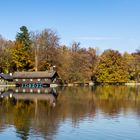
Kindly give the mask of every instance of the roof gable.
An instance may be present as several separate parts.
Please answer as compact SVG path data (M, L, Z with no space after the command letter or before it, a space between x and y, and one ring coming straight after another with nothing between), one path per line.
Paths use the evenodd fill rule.
M0 73L0 77L6 80L12 80L13 79L12 76L11 76L8 74L6 74Z

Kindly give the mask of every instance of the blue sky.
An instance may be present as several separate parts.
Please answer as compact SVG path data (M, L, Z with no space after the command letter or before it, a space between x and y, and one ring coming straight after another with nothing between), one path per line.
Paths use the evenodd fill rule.
M133 52L140 47L140 0L0 0L0 34L7 39L14 40L16 34L19 30L20 26L26 25L30 31L39 31L48 28L55 30L60 38L60 43L63 44L71 45L73 41L81 42L81 47L97 47L102 51L106 49L113 49L118 50L121 52L127 51L129 52Z

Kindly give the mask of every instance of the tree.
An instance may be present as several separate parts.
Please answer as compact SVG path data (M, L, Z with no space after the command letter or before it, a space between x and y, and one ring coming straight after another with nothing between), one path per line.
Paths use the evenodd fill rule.
M102 55L100 57L95 69L95 73L96 81L99 82L106 82L110 83L111 81L111 83L122 82L127 82L128 80L128 68L126 63L125 62L125 61L119 52L114 50L107 50L105 51L104 51Z
M129 80L133 81L136 80L136 76L137 64L136 57L133 55L126 52L125 52L123 56L123 57L125 61L128 66Z
M17 33L16 40L14 43L12 50L13 58L12 56L13 60L14 65L15 63L16 69L16 70L21 71L27 71L32 70L33 66L33 62L32 55L31 46L32 40L31 42L30 36L28 32L28 30L26 26L22 26L20 29L20 31L21 32Z
M95 49L91 48L87 49L86 48L82 48L80 47L80 43L78 43L74 42L71 47L67 53L67 56L66 55L65 57L66 53L64 54L63 58L65 58L63 62L63 66L66 66L68 67L64 68L63 68L65 72L67 75L67 81L72 82L82 82L91 80L91 78L93 70L94 65L96 58L96 53ZM67 65L64 63L69 63ZM66 61L66 60L70 60L67 62ZM70 57L67 57L68 55Z
M25 49L30 49L31 47L32 42L30 38L30 35L26 26L21 26L20 28L20 32L17 33L16 37L16 41L22 44Z
M57 61L59 61L59 64L57 64L57 70L58 72L60 77L61 77L65 84L68 80L69 78L69 71L71 59L71 51L67 46L63 45L64 46L60 46L58 49L58 54Z
M135 81L135 82L139 82L140 80L140 50L135 50L137 51L131 54L125 52L123 56L128 66L129 78L132 82Z
M97 60L98 62L97 49L91 48L88 49L89 58L89 62L90 66L89 66L91 70L91 79L93 82L95 77L94 76L94 69L96 65Z
M12 44L12 41L9 41L5 40L1 35L0 37L0 72L8 73L12 71L13 71L12 68L12 61L11 57L12 55L10 51L10 48Z
M46 70L50 68L51 66L56 65L56 67L59 63L58 58L57 60L58 54L58 49L57 49L59 46L59 39L56 33L53 31L49 29L46 29L41 32L37 32L39 33L32 32L33 49L35 61L35 68L36 72L38 70Z
M133 69L133 80L136 80L134 81L139 82L140 80L140 51L137 50L137 52L131 54L133 58L133 60L131 64Z
M3 60L4 56L4 50L6 42L0 34L0 72L3 72L4 68L3 70L4 64L4 58Z

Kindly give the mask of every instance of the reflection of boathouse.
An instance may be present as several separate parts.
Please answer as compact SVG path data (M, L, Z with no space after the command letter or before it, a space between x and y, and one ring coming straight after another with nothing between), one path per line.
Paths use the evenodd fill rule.
M57 93L56 89L52 88L46 88L38 89L36 88L31 91L30 90L29 88L25 89L19 88L13 88L15 89L11 89L1 92L0 95L0 99L2 99L6 97L9 97L16 100L23 100L27 101L25 100L40 101L50 101L50 103L54 103L55 102L58 95L58 91ZM38 91L39 89L39 93Z
M13 79L16 85L23 88L36 88L47 87L51 85L49 84L56 83L58 76L57 72L52 70L48 70L50 71L46 71L32 72L15 72L13 76Z

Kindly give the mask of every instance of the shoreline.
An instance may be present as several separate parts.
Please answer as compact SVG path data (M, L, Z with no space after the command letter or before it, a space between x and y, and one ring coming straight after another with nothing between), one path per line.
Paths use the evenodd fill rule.
M100 86L109 85L115 85L120 86L118 85L132 86L139 86L140 84L140 83L134 82L119 83L98 83L91 82L87 83L75 83L61 84L53 84L55 83L51 84L50 85L51 88L60 87L68 87L83 86L95 86L102 85ZM16 84L12 83L14 84L0 84L0 87L16 87Z

